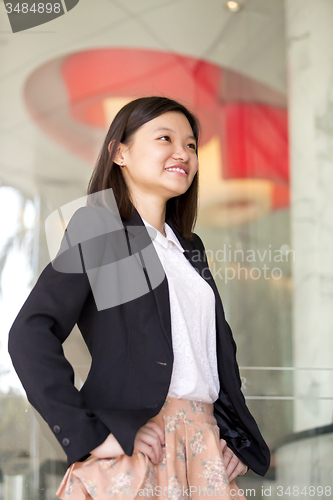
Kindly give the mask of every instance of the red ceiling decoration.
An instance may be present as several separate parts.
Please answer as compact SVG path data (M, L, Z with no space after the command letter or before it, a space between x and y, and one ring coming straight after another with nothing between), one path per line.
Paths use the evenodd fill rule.
M181 101L190 107L200 120L203 133L201 143L202 147L215 136L220 140L222 156L222 176L224 180L237 179L257 179L268 180L273 183L272 195L272 208L283 208L289 205L289 178L287 112L284 97L271 89L266 90L265 102L261 100L263 85L251 80L251 90L244 99L244 89L249 79L241 75L230 71L208 62L195 58L172 53L150 50L122 48L101 48L72 54L36 70L26 83L25 97L28 108L36 121L46 130L63 143L68 143L69 148L90 161L96 155L88 139L89 131L99 131L104 135L108 123L105 111L105 100L112 98L133 98L150 95L164 95ZM58 84L66 95L65 110L62 115L50 112L48 103L52 97L45 95L46 66L53 78L50 85L56 93L55 82L59 76ZM38 93L37 87L43 80L43 91ZM229 80L229 93L224 92ZM254 92L257 84L261 91ZM84 130L85 140L81 139ZM54 78L55 70L59 75Z

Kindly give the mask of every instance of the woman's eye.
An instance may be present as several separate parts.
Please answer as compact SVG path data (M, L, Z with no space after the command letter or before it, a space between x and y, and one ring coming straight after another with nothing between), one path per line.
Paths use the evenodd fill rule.
M196 145L193 143L189 144L188 146L194 150L195 152L196 150Z
M165 140L170 141L170 137L168 136L163 136L159 139L164 139L162 140L167 139Z

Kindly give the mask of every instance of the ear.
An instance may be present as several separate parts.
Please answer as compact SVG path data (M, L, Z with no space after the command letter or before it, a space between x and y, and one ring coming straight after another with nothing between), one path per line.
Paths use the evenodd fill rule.
M126 148L125 144L119 143L117 150L113 159L114 163L120 165L122 161L124 164L124 159L123 152ZM113 153L113 149L115 142L113 139L109 144L108 148L110 155Z
M114 145L115 144L115 140L111 140L108 146L108 150L110 155L112 154Z

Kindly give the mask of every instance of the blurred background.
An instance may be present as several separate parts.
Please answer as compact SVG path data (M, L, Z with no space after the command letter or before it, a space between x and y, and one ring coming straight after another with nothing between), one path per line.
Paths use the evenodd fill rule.
M331 497L333 458L333 195L333 2L329 0L89 0L80 0L72 9L48 23L13 34L4 5L0 4L0 421L0 500L56 500L55 492L66 469L66 458L53 433L28 403L7 352L8 331L19 310L49 258L45 234L45 219L56 209L86 194L87 185L109 124L119 108L136 97L161 94L181 101L199 117L203 130L200 147L200 210L195 230L205 243L212 273L217 284L238 348L237 355L246 402L272 452L271 467L264 478L250 472L236 481L248 496L277 498L283 495L307 497ZM77 388L82 385L90 366L89 354L76 328L63 346L75 369Z

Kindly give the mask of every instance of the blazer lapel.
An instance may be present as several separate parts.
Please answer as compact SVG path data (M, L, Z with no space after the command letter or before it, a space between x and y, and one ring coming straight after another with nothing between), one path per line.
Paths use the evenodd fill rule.
M171 318L168 281L163 268L153 244L151 242L150 247L150 251L152 252L154 261L159 262L160 269L156 269L156 265L152 266L154 277L150 271L149 267L144 269L148 285L154 297L163 333L165 336L172 352ZM129 239L130 254L135 253L139 250L144 248L146 242L151 241L147 230L137 210L134 207L133 216L127 221L122 220ZM158 281L160 282L157 286L153 286L155 274L158 274ZM162 279L160 279L160 275L162 272ZM143 266L145 265L143 260Z

